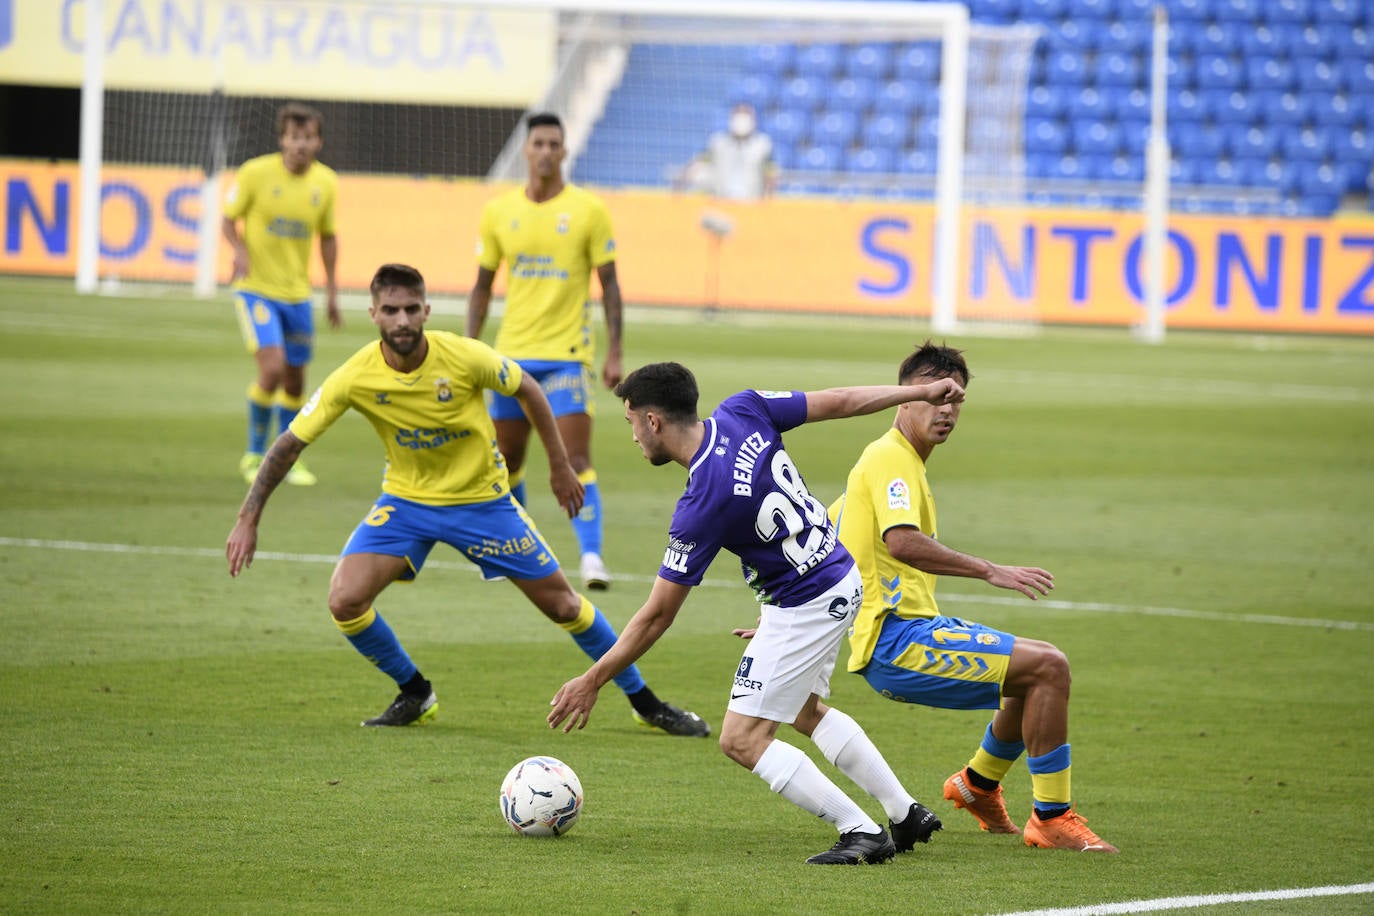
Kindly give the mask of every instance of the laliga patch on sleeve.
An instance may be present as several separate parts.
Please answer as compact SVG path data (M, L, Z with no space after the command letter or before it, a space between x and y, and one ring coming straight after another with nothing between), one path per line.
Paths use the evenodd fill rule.
M888 508L892 510L900 509L907 510L911 509L910 491L906 482L900 478L894 478L887 486L887 496Z
M789 398L793 395L791 391L760 390L756 389L755 393L761 397L767 399L780 399Z

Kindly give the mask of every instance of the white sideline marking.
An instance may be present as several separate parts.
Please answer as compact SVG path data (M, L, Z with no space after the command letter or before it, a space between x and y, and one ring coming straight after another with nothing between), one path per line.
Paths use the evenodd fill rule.
M1303 899L1343 895L1374 894L1374 882L1354 885L1314 887L1243 893L1196 895L1074 907L1045 909L1012 913L1004 916L1108 916L1204 907L1236 903Z
M1235 623L1260 624L1374 632L1374 622L1301 618L1275 615L1235 614L1189 609L1071 601L1042 598L1035 602L1038 606L1070 611L1161 616ZM179 556L224 559L223 548L205 548L107 543L8 537L0 536L0 547L10 547L161 556ZM947 593L940 596L941 602L1025 606L1027 599L998 595L977 595L965 593ZM331 565L337 562L338 555L284 553L258 550L253 559ZM431 560L426 562L425 567L477 573L477 567L470 563ZM738 588L737 580L706 579L697 587L720 588ZM617 581L651 584L656 577L618 573L614 575Z

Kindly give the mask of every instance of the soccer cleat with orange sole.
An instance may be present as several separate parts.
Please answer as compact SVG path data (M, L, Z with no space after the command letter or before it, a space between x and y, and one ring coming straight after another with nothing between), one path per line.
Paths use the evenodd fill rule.
M1043 821L1034 813L1025 826L1024 841L1027 846L1042 848L1067 849L1084 852L1118 853L1118 849L1100 838L1088 826L1086 821L1072 809L1062 815Z
M1020 831L1007 814L1000 784L995 791L988 791L975 786L967 779L965 771L961 769L946 780L943 789L943 797L952 802L956 807L968 810L978 820L982 830L996 834L1019 834Z

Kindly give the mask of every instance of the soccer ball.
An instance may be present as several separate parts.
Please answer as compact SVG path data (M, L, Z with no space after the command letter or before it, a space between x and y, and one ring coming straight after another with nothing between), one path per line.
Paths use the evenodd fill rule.
M514 766L506 776L500 791L500 807L503 818L512 829L525 836L560 836L570 830L579 818L583 801L583 792L578 778L571 768L553 757L535 756L522 761Z

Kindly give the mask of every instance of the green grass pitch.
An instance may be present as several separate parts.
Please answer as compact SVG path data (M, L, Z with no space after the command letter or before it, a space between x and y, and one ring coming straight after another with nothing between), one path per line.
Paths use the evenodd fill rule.
M0 663L0 909L11 912L174 912L999 913L1168 897L1356 884L1374 880L1374 721L1370 658L1374 653L1374 341L1175 333L1164 347L1141 346L1121 331L1049 330L1024 340L955 335L975 374L959 430L930 463L946 543L1002 562L1045 566L1057 576L1052 600L1036 603L967 579L942 582L943 609L1061 645L1073 662L1074 795L1080 810L1123 854L1097 857L1025 849L1016 838L988 836L938 797L943 779L971 755L988 716L904 707L875 696L861 679L837 672L832 701L861 721L911 789L946 821L932 843L884 868L816 869L802 862L834 841L832 829L780 800L706 741L674 739L637 729L617 691L607 688L587 730L566 736L544 726L548 698L586 659L507 584L486 584L442 546L416 584L390 588L379 603L442 699L434 726L377 733L357 725L391 701L393 685L356 656L330 623L324 600L333 557L378 491L381 449L364 420L350 415L306 454L320 485L279 490L267 508L257 563L237 581L227 575L221 549L245 489L237 474L249 365L227 300L74 296L67 281L1 280L0 579L5 650ZM809 388L885 382L925 331L921 323L630 311L626 366L676 358L699 375L704 410L739 388ZM605 495L609 561L620 580L598 603L618 627L637 609L656 571L683 470L644 463L610 392L600 393L594 453ZM730 557L723 557L641 669L658 692L719 724L740 645L729 629L754 621L754 605ZM537 752L568 761L587 790L583 820L560 840L520 839L500 821L496 790L511 764ZM829 502L861 448L891 422L890 414L801 428L787 437L812 491ZM1368 913L1372 895L1215 906L1211 913ZM532 512L563 559L575 561L572 538L547 489L542 454L532 456ZM341 332L321 331L311 385L376 332L356 307ZM1013 817L1029 815L1029 778L1020 762L1005 783ZM461 330L461 304L443 301L430 327ZM813 746L783 728L831 773Z

